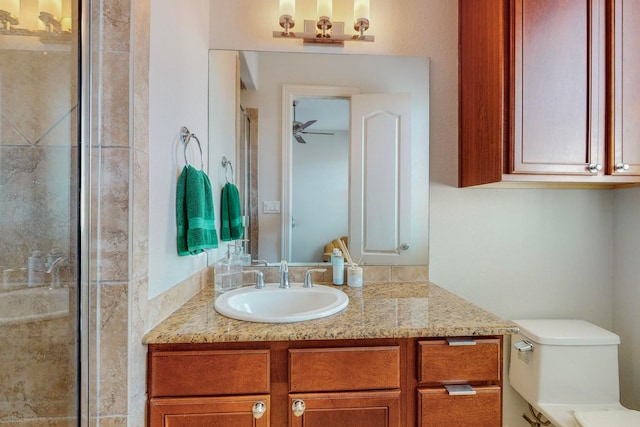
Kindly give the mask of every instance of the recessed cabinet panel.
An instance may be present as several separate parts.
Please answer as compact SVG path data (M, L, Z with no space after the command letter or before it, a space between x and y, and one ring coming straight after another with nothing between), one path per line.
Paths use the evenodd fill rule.
M290 414L290 427L323 427L336 426L397 427L401 426L400 409L400 390L376 392L337 393L297 394L289 395L289 408L293 405L294 401L300 400L304 402L305 407L304 414L297 416Z
M600 69L602 43L598 43L599 9L589 1L574 1L570 2L529 0L517 0L514 4L514 118L513 165L511 173L550 173L591 174L587 164L601 162L599 150L604 153L604 128L599 126L602 121L598 113L604 113L599 104L603 101L600 91L604 81Z
M436 339L419 342L419 383L426 384L469 383L485 381L499 381L501 368L501 348L499 339L475 339L470 341L475 345L449 345L449 341Z
M419 394L419 426L424 427L501 427L501 388L497 386L475 387L476 395L449 395L444 387L418 390Z
M202 398L165 398L151 399L149 407L150 426L162 427L268 427L270 416L269 410L270 398L267 394L257 396L222 397ZM261 417L256 419L253 414L253 409L257 402L264 405L265 411Z
M326 348L312 349L289 349L290 391L295 392L360 390L392 389L400 387L400 348L396 346L373 347Z

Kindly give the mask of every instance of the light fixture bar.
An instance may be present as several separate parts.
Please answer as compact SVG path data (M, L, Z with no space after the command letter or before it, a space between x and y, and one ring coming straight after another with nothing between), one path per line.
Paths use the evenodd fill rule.
M344 22L332 22L333 0L317 0L317 21L304 20L304 32L295 32L291 31L295 24L294 20L295 10L295 0L279 0L279 24L285 31L273 31L273 38L301 39L307 44L342 46L348 41L375 42L375 36L365 34L370 24L370 0L354 0L354 15L353 28L357 33L353 35L345 35L344 28Z
M365 35L361 36L360 34L348 35L344 34L344 22L332 22L333 26L331 34L327 37L323 37L322 33L313 31L317 24L316 21L304 20L304 32L294 32L290 31L287 33L280 31L273 31L273 38L302 39L305 45L322 45L343 46L345 42L375 42L375 35Z

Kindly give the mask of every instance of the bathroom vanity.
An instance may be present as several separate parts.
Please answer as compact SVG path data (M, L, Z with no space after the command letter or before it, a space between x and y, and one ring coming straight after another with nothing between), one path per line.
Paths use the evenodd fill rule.
M343 287L350 300L346 310L329 317L305 322L278 324L245 322L224 317L213 309L215 293L212 287L204 290L144 337L148 347L148 402L149 426L329 426L502 426L502 375L503 335L518 332L515 326L432 284L426 283L379 283L358 289Z

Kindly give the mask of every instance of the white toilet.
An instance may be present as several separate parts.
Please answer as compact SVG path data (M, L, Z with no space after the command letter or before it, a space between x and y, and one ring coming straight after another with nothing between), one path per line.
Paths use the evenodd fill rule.
M539 411L557 427L625 427L640 426L640 412L624 408L619 402L618 353L619 337L613 333L583 320L546 320L517 320L513 322L520 328L520 333L513 336L510 360L510 383L535 409Z

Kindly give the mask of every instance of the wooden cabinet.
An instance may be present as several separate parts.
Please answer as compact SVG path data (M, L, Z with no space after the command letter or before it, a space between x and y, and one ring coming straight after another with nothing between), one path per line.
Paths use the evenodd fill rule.
M150 352L148 362L149 425L156 427L266 427L270 425L270 349L201 350L190 349L188 350Z
M400 348L397 344L371 347L306 348L289 350L289 369L290 373L289 386L289 400L292 408L297 404L304 407L304 411L298 415L291 411L289 426L364 426L397 427L401 426L400 409L401 382L400 363Z
M268 427L270 418L268 409L270 401L269 395L258 395L254 396L240 396L188 398L159 398L151 399L149 405L149 426L177 427ZM262 415L257 419L254 411Z
M627 22L640 20L638 13L630 10L639 7L634 1L576 0L459 0L460 61L459 86L459 183L461 187L505 181L616 184L639 182L640 156L640 105L637 101L640 78L624 69L636 69L639 64L637 43L639 22Z
M609 147L607 172L613 175L627 175L640 176L640 77L638 73L640 66L640 3L636 0L612 0L607 3L607 23L612 30L608 32L607 44L608 54L608 75L607 98L612 101L607 111Z
M482 427L501 426L501 388L497 386L479 386L474 388L475 395L450 395L445 388L431 388L419 389L419 426L426 427Z
M418 425L422 427L444 427L448 426L483 427L500 427L502 423L501 375L502 371L502 340L495 338L468 338L461 340L432 339L419 342L418 371Z
M502 389L502 337L485 337L472 340L421 339L415 338L393 339L271 342L191 344L157 344L149 346L148 365L149 427L217 427L270 426L401 427L458 425L487 427L501 425ZM475 395L449 395L445 386L462 384L473 386ZM255 418L256 411L262 415Z
M328 393L298 394L290 396L290 408L298 402L304 402L304 411L300 416L296 416L292 410L288 423L292 427L354 427L358 426L369 427L400 427L400 399L401 393L399 389L389 391Z

